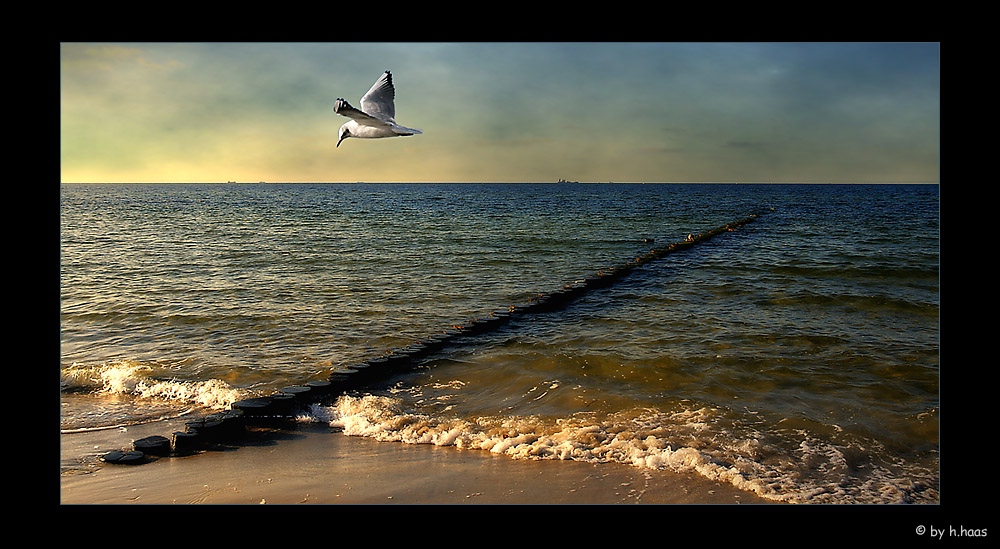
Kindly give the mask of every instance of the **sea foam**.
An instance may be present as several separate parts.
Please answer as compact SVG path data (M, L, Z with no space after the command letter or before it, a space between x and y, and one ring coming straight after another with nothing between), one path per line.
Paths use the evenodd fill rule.
M62 391L75 392L95 392L116 395L165 400L186 404L192 404L214 409L226 409L231 403L247 397L247 391L233 387L221 380L191 381L154 377L155 369L151 366L130 360L115 360L96 365L84 365L74 364L62 370L60 383Z

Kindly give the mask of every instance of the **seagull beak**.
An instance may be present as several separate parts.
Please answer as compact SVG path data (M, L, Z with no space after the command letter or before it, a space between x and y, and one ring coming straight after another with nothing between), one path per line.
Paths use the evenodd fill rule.
M343 137L339 139L336 145L336 146L338 149L341 142L342 142L344 138Z

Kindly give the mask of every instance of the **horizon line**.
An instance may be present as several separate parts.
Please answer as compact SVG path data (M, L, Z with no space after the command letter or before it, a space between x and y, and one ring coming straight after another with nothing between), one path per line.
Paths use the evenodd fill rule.
M214 184L222 185L233 184L243 185L264 184L401 184L508 184L595 185L621 184L636 185L650 184L657 185L684 184L735 184L758 185L801 185L805 184L830 185L856 184L863 185L939 185L941 182L926 181L741 181L578 181L568 181L564 180L554 181L262 181L241 181L231 180L229 181L61 181L60 184Z

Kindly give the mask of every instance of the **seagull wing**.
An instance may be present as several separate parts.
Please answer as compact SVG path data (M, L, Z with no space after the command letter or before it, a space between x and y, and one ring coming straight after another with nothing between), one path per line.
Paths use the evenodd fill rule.
M361 109L364 113L377 118L383 121L390 122L394 122L394 97L395 93L390 71L385 71L361 99Z
M384 127L388 127L390 124L382 119L371 116L361 111L350 105L347 101L342 98L338 98L335 103L334 110L337 114L353 119L362 125Z

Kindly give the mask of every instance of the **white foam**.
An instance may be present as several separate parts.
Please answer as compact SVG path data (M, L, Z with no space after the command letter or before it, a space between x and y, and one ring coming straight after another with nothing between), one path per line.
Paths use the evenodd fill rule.
M246 397L247 392L233 387L221 380L215 379L204 381L185 381L173 379L158 379L151 376L155 370L150 366L129 360L116 360L94 366L74 365L61 371L61 387L65 390L88 390L110 394L172 401L185 404L194 404L215 409L224 409L231 403Z
M835 482L811 483L802 479L802 467L827 469L822 478L848 478L842 453L831 444L812 439L801 442L798 455L776 459L772 452L760 450L762 443L756 438L738 439L714 446L706 440L717 438L709 429L716 410L696 408L668 413L645 409L598 418L595 414L582 414L553 420L534 416L485 416L473 418L453 418L433 416L403 410L401 401L391 396L340 396L333 406L313 405L309 420L323 422L342 429L344 434L412 444L429 444L484 451L517 459L571 460L595 463L621 463L647 469L694 473L711 480L727 483L770 500L794 503L816 502L823 503L903 503L913 491L890 483L892 476L873 469L863 485L854 487L849 491Z
M736 468L718 465L707 455L693 448L685 447L675 448L655 436L635 437L635 430L621 430L619 423L599 424L583 418L570 418L551 422L535 417L481 417L473 420L436 418L427 415L402 412L400 402L391 396L341 396L332 407L313 405L311 412L312 418L339 428L347 435L414 444L430 444L480 450L517 459L541 459L572 460L596 463L617 462L650 469L668 469L680 472L693 472L766 495L768 490L747 480Z

